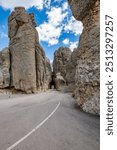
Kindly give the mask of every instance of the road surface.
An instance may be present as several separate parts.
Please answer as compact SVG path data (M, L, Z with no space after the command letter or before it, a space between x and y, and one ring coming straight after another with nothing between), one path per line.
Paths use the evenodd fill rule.
M85 113L76 107L73 99L70 94L63 93L55 91L49 91L45 93L44 92L34 95L25 95L17 97L10 96L5 98L6 97L0 97L0 150L99 150L100 145L99 141L100 141L99 137L100 137L99 133L100 131L99 127L100 127L99 117L98 117Z

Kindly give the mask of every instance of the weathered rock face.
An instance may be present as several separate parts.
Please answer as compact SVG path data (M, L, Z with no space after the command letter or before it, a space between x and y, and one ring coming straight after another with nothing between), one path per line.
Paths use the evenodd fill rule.
M69 48L65 47L60 47L59 49L55 51L54 55L53 68L54 75L55 81L55 86L57 90L60 90L62 86L65 86L66 82L67 66L71 56L71 50Z
M66 72L66 66L71 56L71 50L69 48L65 47L60 47L59 49L55 51L54 56L53 66L53 70L55 75L59 72L61 75L61 77L62 75L65 80Z
M75 81L76 72L77 60L78 54L77 49L73 49L75 50L73 51L69 60L66 66L66 82L68 87L66 88L68 88L67 91L71 92L75 92L74 91L76 88L76 79Z
M46 72L49 70L46 66L46 59L44 51L39 44L39 40L37 31L36 30L36 24L34 20L34 15L32 14L28 14L23 7L16 7L14 11L10 14L8 25L9 23L9 37L10 41L9 46L10 55L11 69L11 81L10 86L14 87L15 89L23 91L27 93L34 93L37 89L40 90L45 90L48 88L49 82Z
M73 49L75 50L73 51L69 60L66 66L66 82L70 85L71 83L72 87L74 86L75 88L74 83L75 85L75 78L76 68L77 62L77 58L78 52L77 54L77 49ZM74 89L73 87L72 89Z
M55 82L55 86L57 90L63 90L64 86L66 86L66 82L64 78L62 78L64 77L60 75L62 74L58 72L57 74L56 72Z
M45 54L42 48L41 49L41 45L40 48L37 44L36 51L36 71L37 75L36 73L37 77L37 86L38 90L40 90L44 88L44 86L46 78L45 75L46 77L45 72L46 72L45 67Z
M36 70L35 51L35 42L36 36L35 31L36 33L35 25L32 20L32 16L26 13L24 8L22 8L18 7L20 8L15 8L15 12L12 12L12 13L9 18L9 35L10 41L9 48L11 56L11 63L12 81L12 86L16 89L24 91L28 93L31 93L36 91Z
M100 36L100 31L99 26L100 28L99 19L99 15L100 1L98 0L82 0L78 2L77 0L68 0L72 11L75 18L78 20L82 21L84 27L83 32L80 39L78 49L77 47L76 53L77 59L75 69L76 70L75 75L76 89L74 93L77 100L78 105L80 105L84 111L89 112L95 114L99 114L100 108L99 102L100 100L100 89L99 91L100 85L100 74L99 76L100 70L100 40L99 42Z
M52 81L52 70L50 61L47 57L46 60L46 87L47 89L50 88L50 84Z
M51 69L50 62L46 57L44 52L41 46L38 46L36 49L36 63L37 77L37 86L38 90L45 90L49 88L49 84L51 81L51 71L52 73Z
M3 49L0 53L0 88L4 88L9 87L10 83L10 72L9 74L10 66L10 61L9 50L10 49L7 48Z

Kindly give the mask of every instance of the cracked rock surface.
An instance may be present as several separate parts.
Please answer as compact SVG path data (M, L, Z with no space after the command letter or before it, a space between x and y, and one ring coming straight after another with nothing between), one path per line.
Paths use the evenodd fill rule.
M10 71L9 73L10 65L10 61L9 50L10 49L7 48L3 49L0 53L0 88L5 88L9 87L10 81Z
M9 40L9 48L4 50L0 53L0 88L11 87L15 89L15 90L19 90L24 92L27 93L34 93L38 90L47 90L49 86L49 83L51 79L51 70L50 63L47 59L45 55L45 53L42 47L41 46L40 47L38 34L36 29L36 25L33 14L28 14L23 7L16 7L9 17L8 22L9 34L8 32Z
M77 58L76 63L73 68L72 70L75 70L75 80L76 86L75 90L74 95L76 99L77 103L84 111L89 112L95 114L99 114L100 112L100 23L99 19L100 5L100 1L98 0L80 0L82 1L74 0L68 0L72 11L74 16L77 20L82 21L84 27L82 35L81 35L78 48L75 51L76 55L74 56ZM73 60L71 63L73 64ZM72 55L73 57L73 52Z

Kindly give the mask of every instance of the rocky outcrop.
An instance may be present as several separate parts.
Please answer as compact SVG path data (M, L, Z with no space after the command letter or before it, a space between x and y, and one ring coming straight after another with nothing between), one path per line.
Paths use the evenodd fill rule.
M60 75L62 74L58 72L57 74L56 72L55 83L55 87L57 90L61 90L62 91L65 86L66 89L66 82L64 78L62 78L64 77Z
M3 49L0 53L0 88L5 88L9 87L10 83L10 74L9 69L10 71L10 61L9 50L10 49L7 48Z
M10 42L9 47L11 59L11 76L12 80L11 87L12 85L15 89L23 91L27 93L34 93L37 89L39 90L43 90L47 89L49 80L47 82L46 71L47 73L46 61L46 57L44 51L39 44L39 41L38 34L35 27L36 27L36 24L34 20L34 15L32 14L28 14L23 7L16 7L14 13L13 11L9 18L9 34Z
M28 14L23 7L16 7L9 17L8 23L9 27L9 38L10 40L9 45L9 49L6 49L1 52L0 53L0 88L11 87L17 90L20 90L27 93L34 93L38 90L47 90L49 87L50 82L51 78L51 69L50 64L45 55L45 53L41 46L39 45L39 41L38 34L36 28L36 24L34 20L34 15L32 14Z
M37 86L38 90L41 90L45 88L46 77L46 73L45 75L46 71L46 66L45 62L46 64L45 59L45 54L42 48L37 45L36 50L36 68L37 82Z
M45 90L49 88L49 85L51 81L51 73L52 73L49 59L47 57L46 59L45 53L41 46L38 46L36 49L36 63L37 77L37 89L40 90Z
M59 49L55 51L54 55L53 68L54 75L55 79L55 84L58 90L60 85L61 87L63 84L61 86L60 83L65 83L63 82L64 80L66 84L66 76L67 70L66 72L68 62L69 62L71 55L71 50L67 47L60 47Z
M69 60L66 66L66 81L68 85L72 92L74 91L75 87L75 78L76 68L77 62L77 58L78 52L77 54L77 49L73 49L75 50L73 51Z
M48 88L52 88L50 86L50 84L52 81L52 70L50 61L47 57L46 60L46 86L47 90Z
M76 53L75 57L77 58L76 63L77 64L73 67L73 71L75 68L75 78L76 88L74 94L77 101L77 103L84 111L89 112L95 114L99 114L100 112L100 74L99 76L100 68L100 30L99 15L100 1L98 0L86 0L88 1L83 0L78 2L77 0L68 0L72 11L74 16L77 20L82 21L84 27L83 32L80 38L79 45L76 51L74 52Z
M36 63L35 59L36 33L35 24L32 19L32 15L26 13L25 9L20 7L16 8L14 13L13 11L9 18L9 35L10 41L9 48L11 56L11 63L12 81L12 85L15 89L24 91L28 93L31 93L36 91Z
M55 51L54 55L53 68L54 74L57 75L55 74L59 72L63 77L64 79L66 75L66 66L71 56L71 50L67 47L60 47L59 49Z

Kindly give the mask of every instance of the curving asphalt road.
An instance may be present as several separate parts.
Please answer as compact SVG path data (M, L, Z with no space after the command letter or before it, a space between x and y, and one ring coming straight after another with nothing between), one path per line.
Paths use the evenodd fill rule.
M99 130L100 125L100 121L98 117L85 113L79 109L75 106L74 101L70 95L70 94L63 93L55 91L49 91L45 93L41 93L34 95L30 95L26 96L26 95L16 98L12 98L12 95L8 98L0 98L0 150L99 150L100 148L100 128Z

